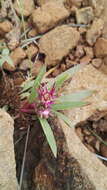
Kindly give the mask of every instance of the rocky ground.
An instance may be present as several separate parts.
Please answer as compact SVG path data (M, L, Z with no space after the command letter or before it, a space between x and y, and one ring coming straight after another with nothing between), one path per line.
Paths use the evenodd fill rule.
M9 55L13 61L13 65L10 65L6 59L3 65L3 71L0 67L0 107L7 106L10 114L15 119L14 141L16 160L16 166L18 182L20 179L20 175L26 135L28 126L31 126L28 146L27 157L25 167L23 185L22 189L25 190L75 190L94 190L94 187L90 186L90 183L86 186L79 185L75 186L75 181L74 176L76 175L77 182L80 180L80 184L84 184L83 176L81 179L77 176L78 170L75 170L69 163L70 158L66 150L64 142L65 138L62 131L56 128L55 129L55 133L57 140L59 151L59 155L57 161L53 159L45 140L40 127L35 128L35 125L40 126L34 118L31 119L28 115L19 114L20 104L20 97L19 93L21 88L20 85L31 77L35 78L43 64L47 64L47 77L55 77L64 71L78 64L86 65L86 69L76 75L70 84L70 92L81 89L92 89L97 91L93 98L89 100L92 105L85 110L74 110L69 114L76 126L76 132L79 137L85 146L92 152L107 158L107 89L106 91L107 81L106 77L107 71L107 0L22 0L5 0L0 2L0 53L5 46L9 49L10 53ZM73 173L70 173L69 167L73 169ZM75 159L71 161L75 166ZM106 161L102 162L107 165ZM70 181L72 177L72 184ZM104 189L96 189L100 190Z

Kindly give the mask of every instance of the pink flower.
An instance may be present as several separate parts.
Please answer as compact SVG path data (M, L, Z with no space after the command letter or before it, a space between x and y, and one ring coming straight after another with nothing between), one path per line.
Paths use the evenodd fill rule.
M24 112L34 114L36 114L43 118L47 118L46 119L50 116L51 112L51 106L55 101L56 96L55 91L55 86L53 85L54 86L50 89L47 88L47 83L42 83L39 88L38 91L38 97L35 101L35 103L31 103L30 105L30 103L26 101L21 108L21 111Z
M53 86L50 91L49 89L48 91L47 85L46 87L46 83L42 83L39 89L38 88L39 99L43 105L43 107L44 105L46 109L47 108L51 107L51 104L53 104L55 100L56 96L55 95L55 88L53 84Z

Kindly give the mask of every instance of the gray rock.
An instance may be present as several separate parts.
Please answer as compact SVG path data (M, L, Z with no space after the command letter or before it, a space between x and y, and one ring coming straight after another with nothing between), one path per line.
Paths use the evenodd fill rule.
M14 154L13 136L13 124L14 124L13 120L6 112L1 109L0 110L0 190L17 190L18 186L16 178L16 170Z

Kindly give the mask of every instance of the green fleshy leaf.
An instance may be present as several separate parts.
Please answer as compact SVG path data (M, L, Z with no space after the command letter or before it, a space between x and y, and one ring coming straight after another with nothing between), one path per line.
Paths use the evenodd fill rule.
M9 65L14 66L13 60L12 60L10 56L5 56L5 60Z
M72 124L71 120L63 114L59 112L55 111L52 111L61 119L70 127L74 127Z
M20 86L24 89L20 92L23 93L25 91L26 91L33 87L34 83L34 80L30 80L32 81L27 81Z
M78 65L74 66L74 67L67 70L56 77L55 80L56 85L60 85L60 88L62 84L71 77L74 75L72 74L74 74L82 68L84 66ZM62 79L62 83L61 85L61 81Z
M20 95L21 99L23 99L29 97L30 93L29 92L25 92Z
M52 105L52 109L55 110L65 110L78 107L84 106L88 104L89 103L83 102L76 101L78 102L74 101L76 102L65 102L54 104Z
M61 87L63 84L68 78L68 74L66 73L64 74L56 80L55 85L57 89Z
M60 100L62 102L67 100L68 101L80 101L90 96L95 92L91 90L83 90L75 93L74 93L66 95L63 95L57 98L57 99L60 103Z
M0 60L0 66L1 68L6 61L9 65L14 66L12 59L7 55L3 56L2 57Z
M31 93L29 97L29 101L30 103L34 102L36 97L38 96L37 91L38 88L44 75L46 71L46 66L43 66L41 70L40 71L40 72L34 82L33 89L32 87Z
M9 55L9 49L8 48L4 48L2 51L2 55L4 56Z
M57 157L57 147L55 138L52 130L47 120L45 119L39 118L39 120L40 122L45 135L51 149L55 157Z
M0 61L0 67L2 67L5 61L4 58L1 58Z

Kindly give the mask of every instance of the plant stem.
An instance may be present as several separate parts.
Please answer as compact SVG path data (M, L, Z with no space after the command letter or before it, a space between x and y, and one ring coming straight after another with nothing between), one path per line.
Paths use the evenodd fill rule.
M22 164L20 177L19 186L19 190L21 190L23 179L23 175L25 166L26 156L27 149L28 141L30 130L30 126L28 126L27 134L26 139L24 152Z

